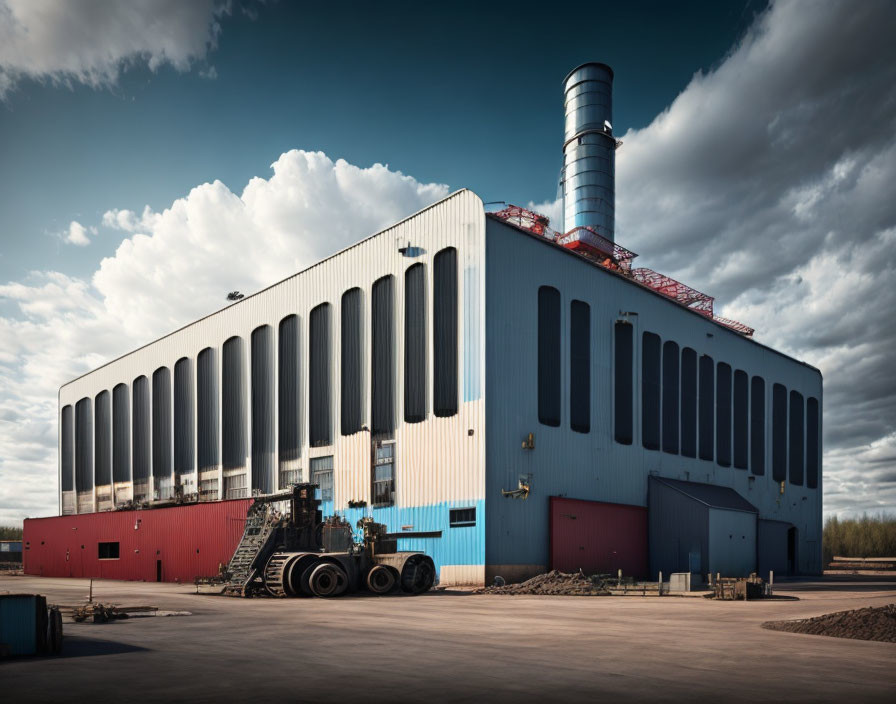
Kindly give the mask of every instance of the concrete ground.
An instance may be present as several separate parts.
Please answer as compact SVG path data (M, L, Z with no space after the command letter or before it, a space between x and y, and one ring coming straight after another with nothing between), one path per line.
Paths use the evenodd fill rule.
M0 660L0 699L13 703L82 701L149 702L162 701L223 702L278 697L270 701L322 701L336 697L372 702L463 701L549 701L613 697L614 701L761 702L891 701L896 687L896 644L860 641L778 632L759 628L763 621L801 618L896 601L896 581L879 578L778 583L776 594L799 598L748 602L720 602L697 598L485 596L449 590L416 597L350 597L337 599L245 600L195 594L192 587L181 585L94 581L94 599L126 606L147 605L192 612L191 616L143 618L102 624L65 623L65 644L62 656ZM0 591L41 593L57 604L82 604L89 588L86 580L0 576Z

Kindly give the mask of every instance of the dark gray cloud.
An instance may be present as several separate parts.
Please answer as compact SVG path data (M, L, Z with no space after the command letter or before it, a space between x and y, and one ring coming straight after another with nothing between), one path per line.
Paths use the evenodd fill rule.
M896 3L885 0L822 2L791 0L772 3L718 68L707 74L697 74L669 108L644 130L628 132L618 156L618 240L643 255L639 261L716 296L722 314L756 327L756 338L821 368L825 378L824 420L826 512L896 509L896 488L890 478L896 466L896 381L891 359L896 339L896 97Z

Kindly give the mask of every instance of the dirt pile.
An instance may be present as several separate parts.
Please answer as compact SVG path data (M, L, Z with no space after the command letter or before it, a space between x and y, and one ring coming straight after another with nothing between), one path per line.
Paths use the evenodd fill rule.
M500 586L490 586L477 590L473 593L484 594L513 595L559 595L582 596L605 596L610 595L606 582L600 576L588 577L581 572L573 573L564 573L557 570L553 570L517 584L508 584Z
M775 621L763 623L762 628L797 633L886 642L896 642L896 604L890 604L882 607L871 607L848 611L837 612L807 619L788 621Z

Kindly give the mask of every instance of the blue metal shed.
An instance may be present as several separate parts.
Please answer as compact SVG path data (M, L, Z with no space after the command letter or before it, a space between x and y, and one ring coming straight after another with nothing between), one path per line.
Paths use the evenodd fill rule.
M648 489L650 558L651 573L691 572L704 575L718 573L730 577L745 576L757 569L757 509L732 488L687 481L651 476Z

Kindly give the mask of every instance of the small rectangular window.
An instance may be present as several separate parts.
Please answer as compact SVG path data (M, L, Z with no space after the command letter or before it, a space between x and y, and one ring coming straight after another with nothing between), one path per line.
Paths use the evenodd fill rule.
M395 445L391 443L385 443L375 448L374 459L373 488L373 505L378 506L392 505L394 501L395 477L394 467L395 461Z
M98 542L98 559L104 560L119 559L119 542Z
M447 248L438 252L434 258L433 313L433 350L434 366L433 381L434 387L433 396L434 414L438 417L447 417L455 415L458 409L458 294L457 249Z
M281 469L279 472L279 486L281 490L287 489L294 484L302 482L302 471L301 467L293 469Z
M659 336L653 333L645 332L642 337L642 444L646 449L655 450L660 450L660 404L661 390L660 386L661 366L661 342Z
M474 506L469 508L450 509L449 518L450 527L462 527L475 526L476 522L476 510Z
M818 487L819 462L820 450L819 443L820 431L819 403L816 398L811 397L807 400L806 409L807 413L806 422L806 486L813 489Z
M681 362L681 455L695 459L697 452L697 355L694 349L686 347L682 349Z
M752 475L764 475L765 471L765 419L766 415L765 400L765 386L763 377L753 377L751 381L750 426L751 445L750 450L750 466Z
M318 484L320 500L324 502L332 502L334 498L333 473L333 456L324 456L310 459L310 465L311 483Z
M701 355L699 363L699 395L698 399L699 429L699 455L700 459L712 461L714 457L714 430L715 408L715 392L714 387L715 367L713 358L707 355Z
M590 307L587 303L574 299L571 303L570 328L570 426L573 431L587 434L590 430L590 341Z
M789 473L790 483L796 485L803 485L804 481L804 400L802 394L796 391L790 391L789 437Z
M679 364L679 348L676 342L668 341L663 344L662 401L662 437L663 451L672 454L678 454L679 448L679 395L680 391Z
M633 441L633 325L626 321L616 321L615 326L615 354L614 358L615 376L615 439L619 444L631 445Z
M537 389L538 393L538 414L539 422L546 425L556 427L560 426L561 403L561 299L559 291L555 288L543 285L538 291Z
M787 477L787 392L785 386L775 383L773 387L772 408L772 476L774 481L779 482L785 481Z
M734 431L733 460L734 467L740 469L747 469L748 458L748 377L745 371L736 370L734 374L733 401L733 427Z

